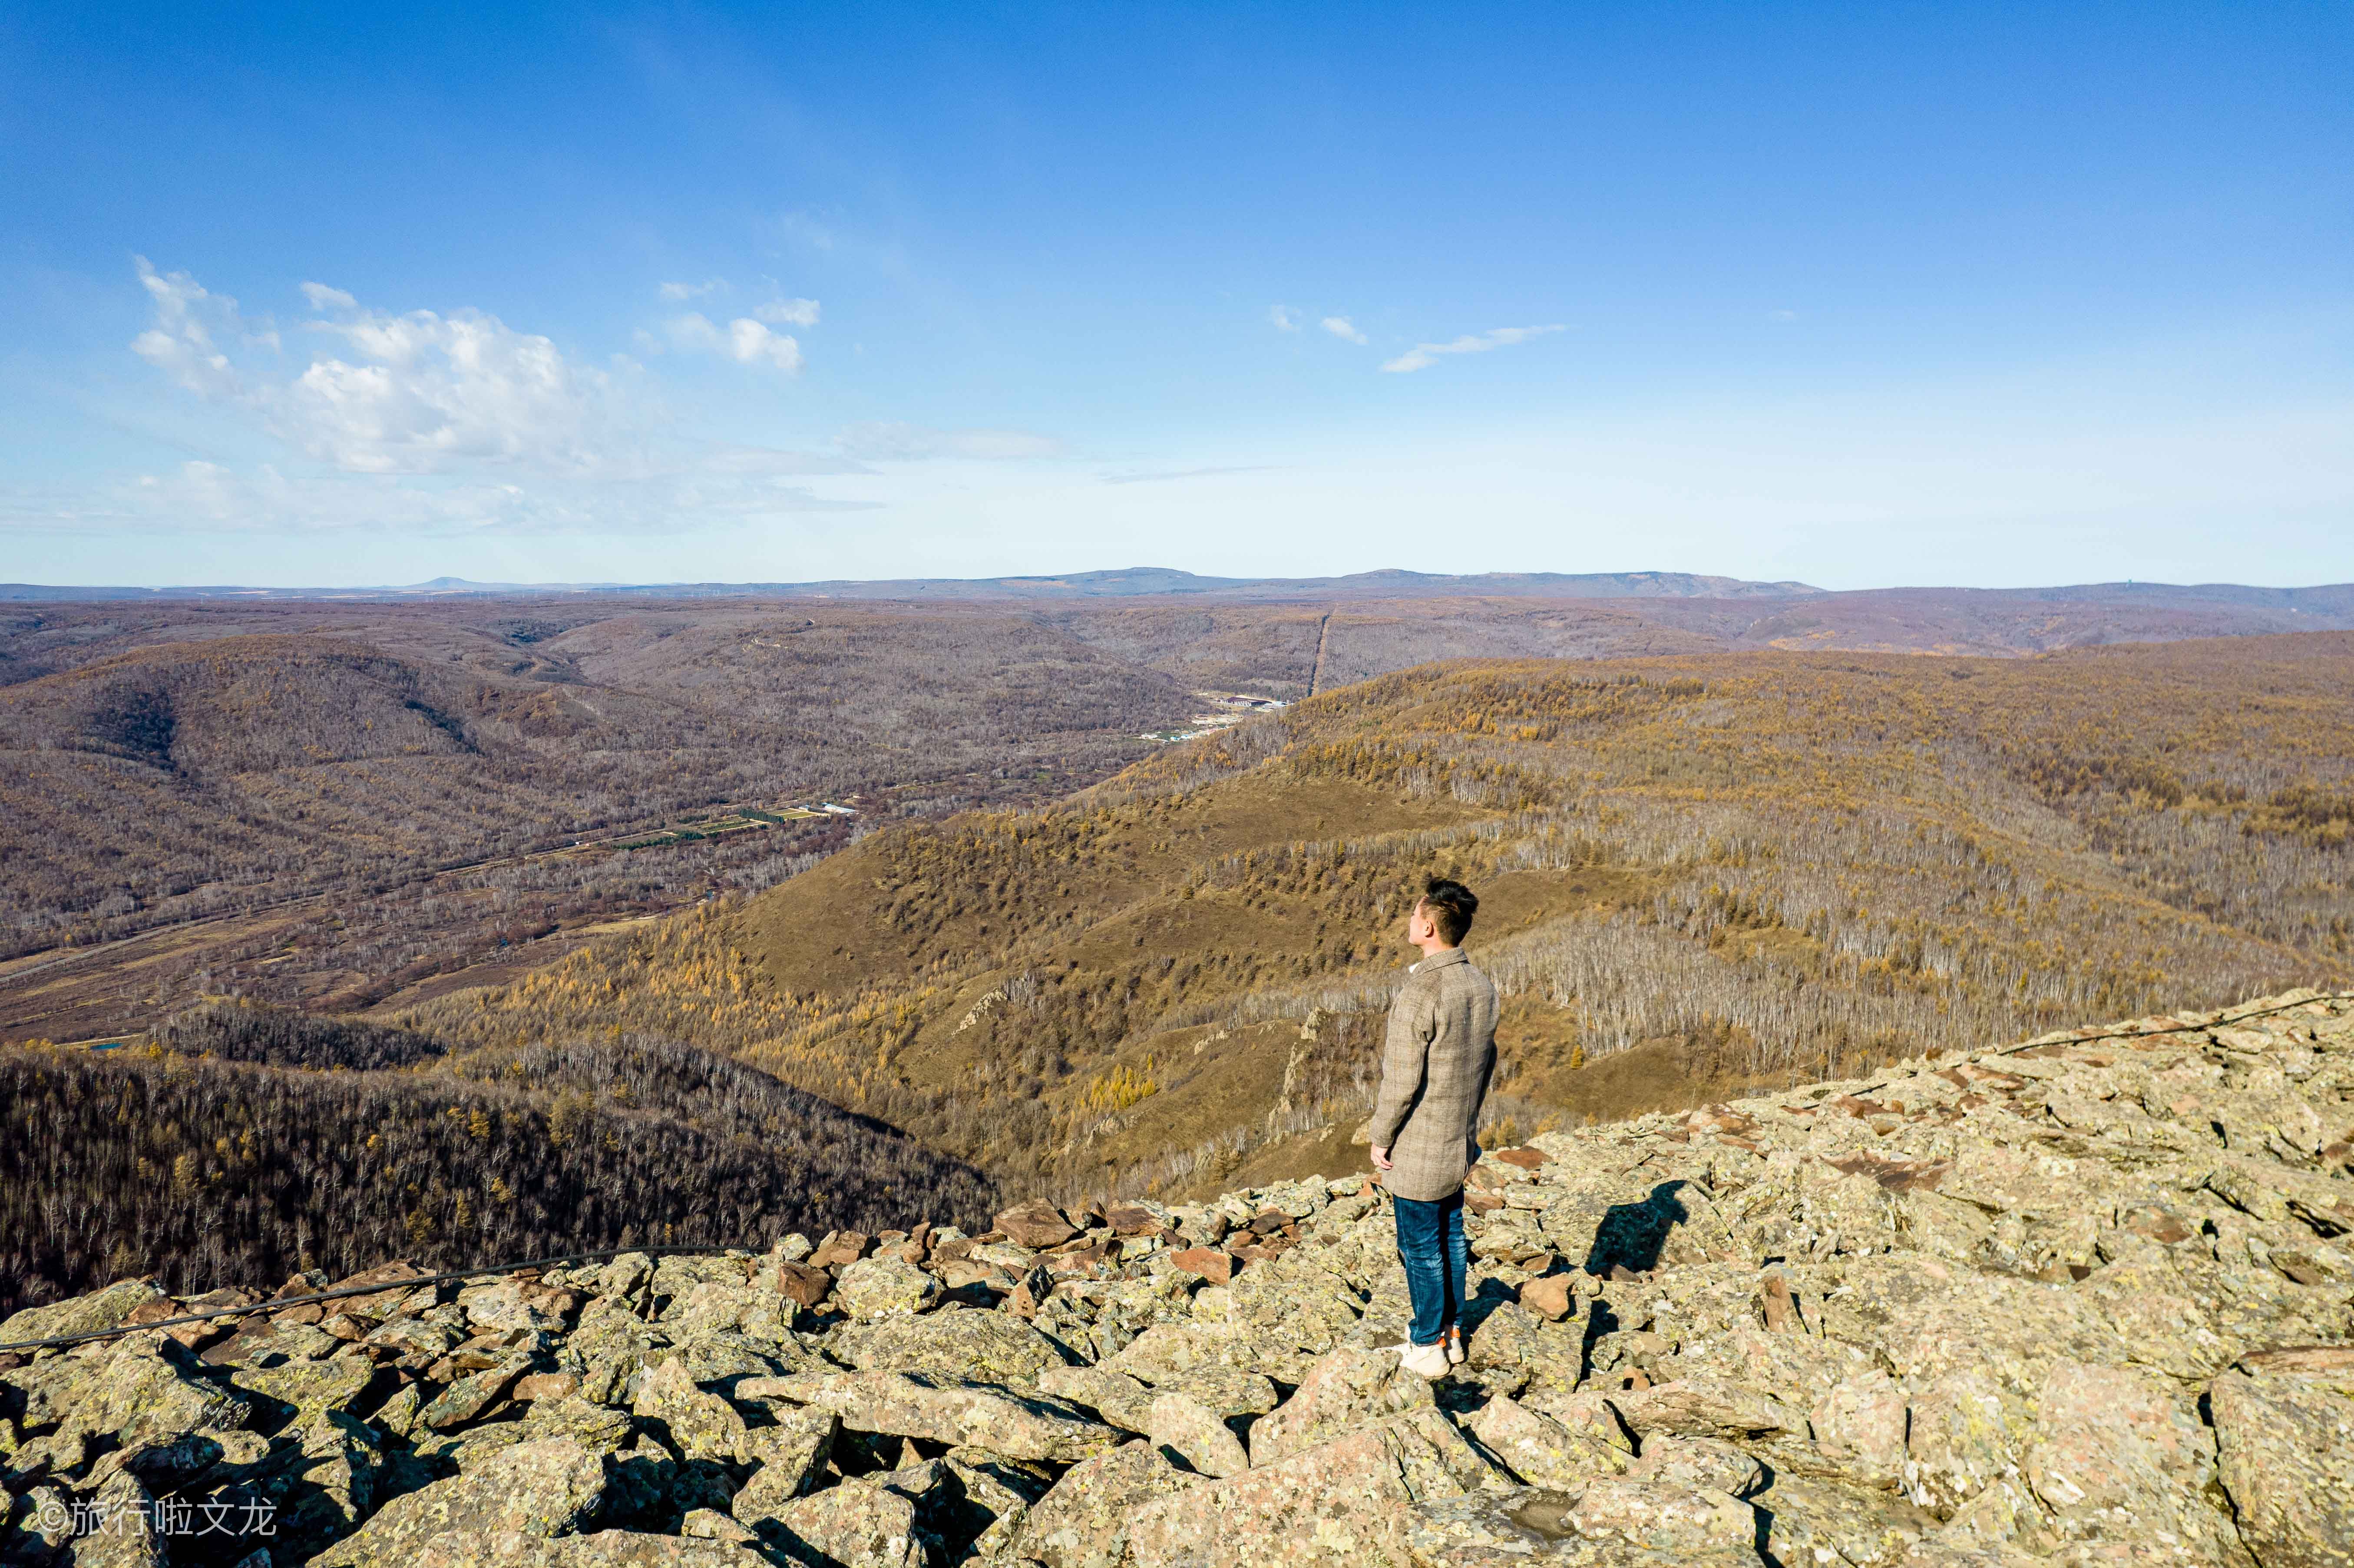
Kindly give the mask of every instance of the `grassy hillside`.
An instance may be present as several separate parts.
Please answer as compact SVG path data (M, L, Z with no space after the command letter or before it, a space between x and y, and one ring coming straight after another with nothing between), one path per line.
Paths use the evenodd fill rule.
M2353 975L2354 635L2331 633L2078 651L2023 662L1778 654L1431 666L1368 682L1155 758L1058 806L965 816L882 832L773 890L588 951L513 986L430 1004L393 1021L456 1040L540 1040L614 1026L696 1039L904 1127L1009 1179L1055 1191L1199 1187L1299 1161L1351 1162L1382 1013L1404 958L1397 930L1410 891L1434 870L1466 878L1485 900L1470 947L1507 993L1498 1113L1522 1137L1543 1124L1721 1096L1740 1085L1839 1075L1868 1061L2015 1037L2071 1019L2200 1004Z
M788 1231L888 1225L915 1209L975 1225L990 1213L992 1187L973 1170L743 1064L671 1042L631 1035L446 1054L429 1039L239 1007L215 1007L173 1022L146 1047L106 1053L0 1046L0 1314L157 1268L182 1295L321 1267L339 1276L398 1255L448 1267L639 1244L767 1244Z

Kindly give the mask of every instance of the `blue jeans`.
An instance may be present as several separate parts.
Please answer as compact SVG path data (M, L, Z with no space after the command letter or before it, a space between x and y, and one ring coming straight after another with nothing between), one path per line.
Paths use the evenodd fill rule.
M1421 1201L1393 1197L1398 1250L1406 1277L1413 1310L1409 1337L1414 1345L1424 1346L1437 1343L1446 1330L1458 1321L1464 1302L1469 1252L1462 1221L1463 1199L1459 1192L1438 1201Z

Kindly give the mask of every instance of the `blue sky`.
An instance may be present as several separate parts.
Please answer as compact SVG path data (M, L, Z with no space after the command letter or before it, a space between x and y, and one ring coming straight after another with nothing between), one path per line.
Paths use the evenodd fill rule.
M1174 566L1214 573L1681 569L1850 586L2151 579L2307 583L2354 579L2354 17L2345 5L1750 5L962 7L127 8L18 5L0 22L0 578L58 582L384 583L450 573L489 580L769 580Z

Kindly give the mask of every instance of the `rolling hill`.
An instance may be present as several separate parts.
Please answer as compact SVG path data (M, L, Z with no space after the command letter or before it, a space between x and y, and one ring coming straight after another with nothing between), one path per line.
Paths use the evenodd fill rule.
M1374 1038L1403 955L1395 931L1411 892L1434 870L1466 878L1485 899L1470 947L1508 995L1496 1114L1504 1137L2025 1035L2073 1018L2208 1003L2354 974L2353 635L2327 633L2077 650L2027 661L1748 652L1644 660L1451 663L1382 676L1154 757L1059 804L907 823L875 834L770 890L595 947L513 984L422 1004L392 1021L456 1043L561 1040L611 1028L693 1039L898 1126L1020 1186L1050 1192L1192 1192L1359 1160L1347 1137L1367 1108Z

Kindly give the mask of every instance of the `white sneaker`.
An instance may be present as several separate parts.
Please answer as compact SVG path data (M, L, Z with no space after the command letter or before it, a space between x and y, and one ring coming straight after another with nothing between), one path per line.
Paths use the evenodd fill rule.
M1460 1365L1467 1359L1462 1334L1459 1327L1451 1327L1441 1340L1449 1365Z
M1441 1342L1421 1347L1408 1343L1399 1348L1400 1364L1403 1369L1431 1381L1446 1376L1449 1370L1446 1350Z

